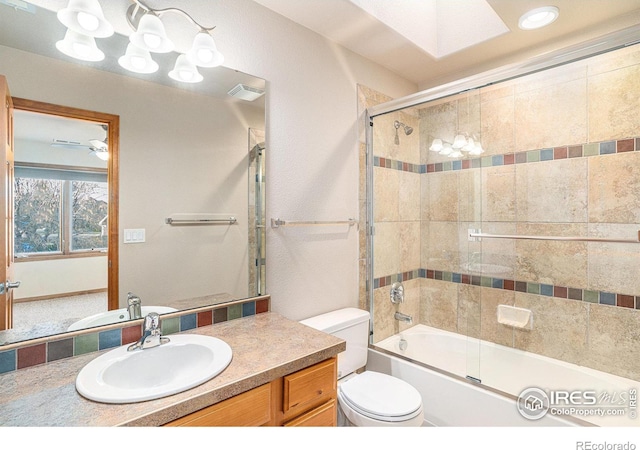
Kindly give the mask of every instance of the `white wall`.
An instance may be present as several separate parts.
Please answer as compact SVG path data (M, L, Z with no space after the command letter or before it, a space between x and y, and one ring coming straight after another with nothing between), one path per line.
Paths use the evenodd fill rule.
M239 0L231 2L207 2L206 10L217 25L216 40L218 47L225 55L225 64L268 80L267 125L267 217L294 220L344 220L350 217L358 217L358 172L357 84L363 84L395 98L416 92L418 87L388 70L345 49L249 0ZM291 319L297 320L342 307L358 305L358 237L355 228L346 233L346 228L320 229L301 228L275 229L267 228L267 290L272 296L272 309Z
M189 13L216 23L216 40L218 47L225 55L225 65L267 80L267 216L291 220L341 220L358 216L358 171L357 84L363 84L395 98L418 91L416 85L249 0L235 0L231 2L198 2ZM342 307L358 305L358 237L355 229L269 229L267 233L267 290L272 296L272 310L295 320ZM135 104L131 104L131 111L116 111L108 107L110 98L93 98L85 86L76 84L74 77L68 76L46 82L50 68L42 65L42 71L24 74L16 87L9 77L13 95L24 96L28 85L30 98L61 104L64 97L61 92L76 92L77 107L121 114L121 139L127 139L127 131L136 117ZM145 292L158 292L169 283L180 281L179 276L171 276L171 262L167 261L160 287L143 286L144 292L136 292L144 298ZM121 283L136 279L140 265L121 265ZM138 207L147 215L158 216L159 212L140 204L134 205L125 200L121 208ZM163 175L142 170L137 175L164 181ZM7 58L0 54L0 73L6 73ZM122 227L138 227L146 224L128 223L124 216L121 220ZM121 258L127 258L134 248L122 251ZM122 184L123 197L132 186ZM132 161L122 160L123 168L129 167ZM116 80L106 77L105 82L114 84ZM91 69L83 68L80 72L90 73ZM157 255L157 261L162 261L162 255Z
M103 256L59 259L27 262L19 262L14 265L14 280L21 280L21 285L19 289L14 290L14 299L19 299L77 292L83 292L107 288L107 256Z

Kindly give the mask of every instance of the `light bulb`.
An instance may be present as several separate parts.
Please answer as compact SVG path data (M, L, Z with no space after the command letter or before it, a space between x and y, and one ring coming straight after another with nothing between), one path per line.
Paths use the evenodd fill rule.
M197 52L197 56L200 61L207 63L211 62L213 58L213 53L211 50L207 49L199 49Z
M146 62L144 58L140 56L132 56L130 60L132 66L137 69L139 70L144 68L146 64Z
M186 81L190 81L193 77L194 76L193 72L186 70L180 70L179 72L179 76L181 80Z
M83 11L79 11L77 15L77 20L81 27L86 30L92 32L98 29L99 25L99 19L94 15Z
M161 45L162 39L160 36L150 33L144 33L143 35L143 39L146 45L151 49L156 49Z

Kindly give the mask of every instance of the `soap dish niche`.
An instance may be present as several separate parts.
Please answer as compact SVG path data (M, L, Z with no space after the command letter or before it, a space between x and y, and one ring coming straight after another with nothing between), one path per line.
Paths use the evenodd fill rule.
M533 329L533 316L532 311L528 309L515 307L507 305L498 305L497 316L498 323L520 329L529 330Z

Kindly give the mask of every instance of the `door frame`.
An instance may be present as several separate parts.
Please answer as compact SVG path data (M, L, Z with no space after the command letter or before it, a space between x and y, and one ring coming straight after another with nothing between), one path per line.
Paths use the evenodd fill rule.
M119 249L118 245L119 213L119 116L111 114L41 102L16 97L12 97L14 110L20 110L94 122L99 122L108 126L109 157L107 161L107 174L109 202L108 209L108 248L107 252L108 264L107 290L108 302L108 310L119 309Z

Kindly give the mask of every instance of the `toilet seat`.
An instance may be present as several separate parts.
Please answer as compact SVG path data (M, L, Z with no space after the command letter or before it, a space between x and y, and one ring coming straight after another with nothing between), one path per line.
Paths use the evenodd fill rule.
M397 378L377 372L366 371L338 385L338 398L357 413L374 420L385 422L401 422L408 421L422 414L422 400L418 390L406 382Z

